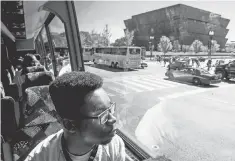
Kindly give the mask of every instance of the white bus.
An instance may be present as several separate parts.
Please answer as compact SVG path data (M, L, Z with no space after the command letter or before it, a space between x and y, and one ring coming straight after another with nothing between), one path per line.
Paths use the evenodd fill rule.
M83 60L84 62L91 61L92 61L92 47L84 47L82 48L83 52Z
M141 48L139 47L97 47L99 48L94 48L94 53L92 56L93 62L96 64L103 64L108 65L113 68L122 68L126 69L133 68L137 68L140 66L141 62Z

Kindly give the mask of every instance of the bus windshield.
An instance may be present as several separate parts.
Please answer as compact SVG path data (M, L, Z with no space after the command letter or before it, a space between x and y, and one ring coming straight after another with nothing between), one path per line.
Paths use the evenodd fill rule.
M140 49L133 48L129 48L129 51L131 55L140 55Z

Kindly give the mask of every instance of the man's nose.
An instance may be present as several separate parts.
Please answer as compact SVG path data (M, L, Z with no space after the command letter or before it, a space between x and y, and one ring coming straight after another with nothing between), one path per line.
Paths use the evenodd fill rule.
M109 113L109 117L107 123L109 124L113 124L117 122L115 121L117 121L115 116L113 114Z

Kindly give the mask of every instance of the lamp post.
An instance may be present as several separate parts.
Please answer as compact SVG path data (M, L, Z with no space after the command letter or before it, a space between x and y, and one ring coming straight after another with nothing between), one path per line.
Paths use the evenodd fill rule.
M209 33L210 38L209 43L209 49L210 47L209 52L209 60L211 60L212 48L212 42L214 34L214 31L212 30L210 30Z
M154 36L150 36L149 49L150 47L150 53L151 57L150 55L150 60L152 60L152 53L153 49L152 44L153 44L152 40L154 39Z

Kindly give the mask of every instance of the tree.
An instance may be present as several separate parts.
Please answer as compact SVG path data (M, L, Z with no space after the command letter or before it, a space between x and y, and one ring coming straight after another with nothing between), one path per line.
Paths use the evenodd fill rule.
M190 46L188 45L182 45L182 50L185 54L185 52L189 52L190 48Z
M111 35L110 30L107 24L106 23L104 30L103 28L103 33L101 35L101 39L103 46L109 46L110 44L110 39Z
M111 45L116 46L131 46L132 44L132 43L134 36L134 31L129 32L131 31L127 30L125 30L125 36L115 40L115 42Z
M175 40L173 43L173 50L177 52L179 52L181 49L181 45L180 45L178 40Z
M214 53L217 51L219 51L220 47L220 46L217 42L216 40L212 40L211 48L211 52Z
M160 44L159 42L158 46L161 52L162 51L164 54L164 59L165 59L165 55L168 51L172 49L172 45L169 38L165 36L162 36L160 39ZM164 67L165 65L165 61L164 62Z
M208 47L206 46L202 46L201 49L202 52L208 52Z
M91 40L91 46L93 47L97 47L104 46L103 42L103 38L102 38L101 34L98 33L93 29L90 34Z
M197 53L201 51L203 45L201 41L197 40L196 40L192 43L191 47L192 47L194 52Z
M121 38L114 40L116 41L112 44L110 45L117 46L126 46L126 38L125 37L121 37Z
M160 39L160 44L159 42L158 46L161 52L162 51L164 54L164 55L170 50L172 49L172 43L171 43L169 38L165 36L162 36Z
M132 43L134 36L134 31L129 31L127 28L125 31L125 38L126 44L125 42L126 46L131 46L132 44Z
M81 31L80 32L80 37L82 46L92 46L92 42L90 33L89 32Z

